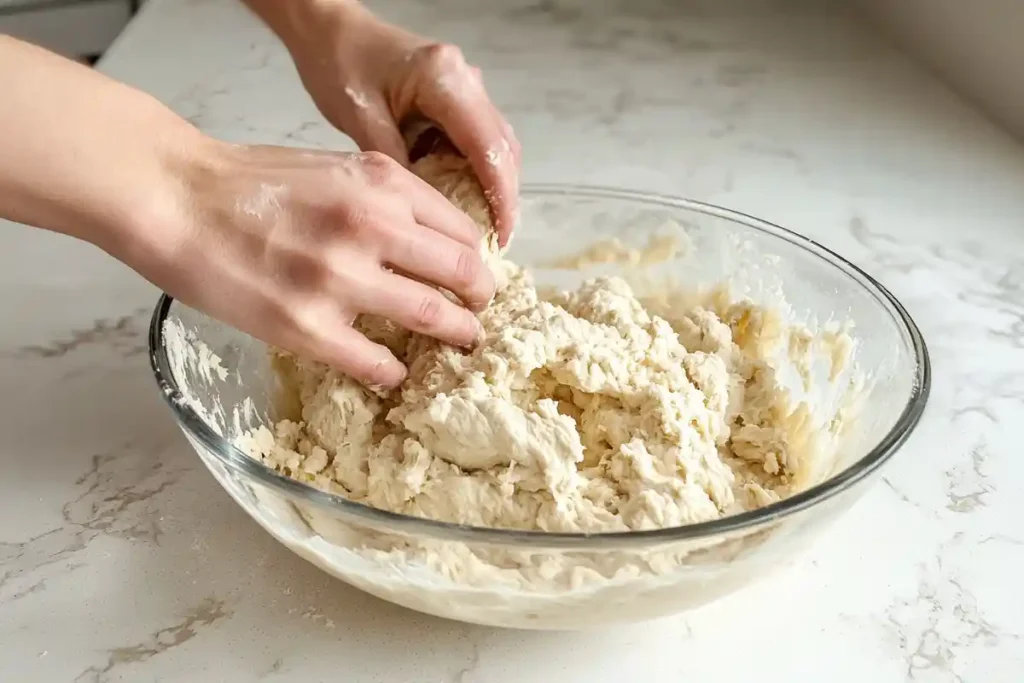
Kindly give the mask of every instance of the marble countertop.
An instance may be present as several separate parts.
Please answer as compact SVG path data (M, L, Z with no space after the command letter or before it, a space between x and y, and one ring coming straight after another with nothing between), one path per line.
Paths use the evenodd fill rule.
M613 185L685 195L752 213L808 234L871 272L903 301L926 335L934 365L934 388L922 424L873 489L793 570L688 615L610 631L562 634L499 631L446 622L393 607L349 588L291 554L250 521L204 470L161 402L147 367L144 333L157 292L127 269L83 244L14 225L0 225L0 381L7 397L0 412L0 667L2 680L105 682L116 681L430 681L458 683L529 681L781 681L806 680L1000 683L1019 680L1024 667L1024 530L1024 464L1011 431L1024 417L1024 150L862 24L825 2L793 0L574 0L379 0L373 7L412 28L459 44L484 71L491 94L512 120L525 149L525 179ZM348 140L324 124L302 90L284 51L234 0L152 0L103 62L103 70L153 93L211 134L238 141L348 147Z

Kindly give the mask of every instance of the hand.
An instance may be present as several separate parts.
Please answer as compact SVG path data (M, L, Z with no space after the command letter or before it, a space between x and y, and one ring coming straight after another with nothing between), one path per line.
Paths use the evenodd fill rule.
M479 252L481 233L473 221L427 184L384 155L317 152L288 148L235 146L211 140L154 99L80 65L33 46L0 35L0 151L0 217L75 236L104 249L177 298L267 342L325 362L366 383L384 387L398 385L406 371L387 349L369 341L350 326L359 313L374 313L406 327L457 345L471 346L480 334L479 322L468 309L447 299L436 287L445 288L472 309L481 309L492 297L495 283ZM272 0L275 8L288 9L298 4Z
M303 31L297 39L286 39L304 84L325 118L354 139L363 151L381 151L406 165L409 159L399 128L410 117L418 114L440 125L459 151L469 160L491 204L492 216L502 247L506 244L515 225L518 199L518 178L521 150L513 130L486 95L479 70L468 65L458 47L435 43L379 21L356 2L329 3L312 30Z
M144 241L137 269L174 296L265 341L326 363L369 385L391 388L403 380L407 370L386 348L372 342L351 327L358 313L378 314L405 327L463 347L474 346L482 331L472 312L446 298L435 286L450 290L471 309L482 310L494 294L494 278L479 254L480 231L476 224L423 181L383 154L322 152L279 147L241 147L208 141L184 184L188 218L169 222L184 226L171 231L140 231Z

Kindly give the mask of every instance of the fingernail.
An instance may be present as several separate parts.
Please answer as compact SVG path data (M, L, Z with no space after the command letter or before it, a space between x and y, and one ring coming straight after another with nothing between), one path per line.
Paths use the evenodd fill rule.
M472 350L478 346L484 341L486 334L478 318L474 318L474 322L476 328L473 341L462 347L468 350Z
M377 393L387 390L394 389L404 381L407 375L407 369L400 363L396 360L392 359L376 361L372 373L374 377L378 378L378 382L369 384L368 388Z

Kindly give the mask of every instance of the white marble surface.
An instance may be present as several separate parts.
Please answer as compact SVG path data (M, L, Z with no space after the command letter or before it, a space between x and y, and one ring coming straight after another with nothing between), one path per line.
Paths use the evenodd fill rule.
M599 183L687 195L753 213L807 233L863 266L903 300L930 342L935 377L932 398L922 424L876 486L794 571L688 615L613 631L573 634L506 632L459 625L411 613L360 594L304 563L264 534L217 488L172 422L147 372L144 331L156 292L123 267L84 245L8 224L0 227L0 522L0 679L15 681L436 681L453 683L531 681L813 681L1018 682L1024 670L1024 530L1024 463L1011 431L1024 423L1024 151L853 19L818 2L752 0L555 2L532 0L380 0L379 11L414 28L459 43L484 70L491 93L509 115L524 145L527 180ZM348 141L323 123L302 91L284 52L233 0L154 0L108 56L106 71L152 92L211 133L238 141L344 146Z

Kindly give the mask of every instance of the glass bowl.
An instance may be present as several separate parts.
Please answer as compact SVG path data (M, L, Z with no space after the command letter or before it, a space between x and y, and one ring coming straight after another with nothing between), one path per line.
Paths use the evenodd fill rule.
M609 189L561 186L524 187L521 228L509 257L533 269L538 285L571 286L596 273L548 268L555 258L580 251L588 243L614 237L627 244L641 245L668 225L684 235L689 248L673 260L644 267L643 279L655 288L663 275L690 289L728 282L734 293L786 312L787 318L814 326L832 320L853 323L855 367L868 368L855 419L850 415L827 468L812 485L790 497L755 510L687 526L647 531L583 535L466 527L373 509L280 475L238 448L235 440L244 430L274 421L281 387L265 344L164 296L155 310L150 331L151 362L159 385L183 432L216 479L253 519L291 550L348 583L381 598L418 611L472 623L531 629L578 629L654 618L684 611L731 592L782 567L860 497L919 422L930 388L930 368L925 342L904 308L884 287L854 265L808 239L761 220L694 201ZM817 371L802 392L816 392L818 402L836 404L838 393L827 372ZM802 393L792 371L787 386ZM617 271L615 264L603 264L596 271Z

